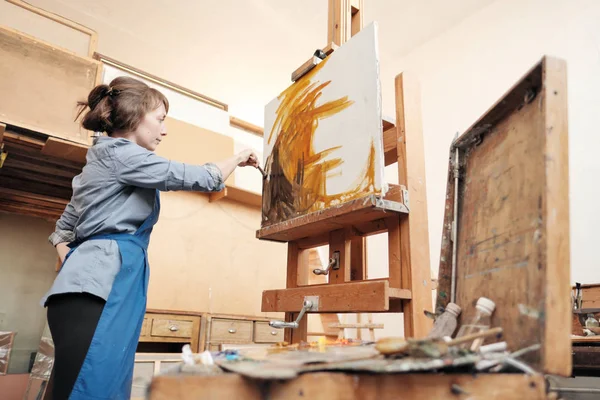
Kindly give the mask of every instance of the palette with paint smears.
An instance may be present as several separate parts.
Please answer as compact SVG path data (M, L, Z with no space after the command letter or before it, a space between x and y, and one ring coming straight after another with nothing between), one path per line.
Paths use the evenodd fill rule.
M262 227L284 222L301 216L339 206L355 200L373 196L383 197L388 189L384 179L384 158L380 83L377 50L377 24L373 23L352 38L284 91L265 107L265 120L264 163L267 176L263 184Z

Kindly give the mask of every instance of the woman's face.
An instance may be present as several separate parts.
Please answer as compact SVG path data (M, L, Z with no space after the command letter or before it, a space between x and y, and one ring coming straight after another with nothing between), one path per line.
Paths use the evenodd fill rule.
M135 131L134 130L132 139L139 145L151 151L154 151L163 138L163 137L167 135L166 123L165 125L166 111L164 106L162 103L158 108L147 113L142 120Z

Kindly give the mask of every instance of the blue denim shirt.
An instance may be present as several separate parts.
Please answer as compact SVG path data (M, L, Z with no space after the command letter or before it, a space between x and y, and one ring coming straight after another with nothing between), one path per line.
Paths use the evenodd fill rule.
M126 139L103 136L95 139L87 154L86 163L81 173L72 180L73 194L49 239L50 243L55 246L62 242L82 241L92 236L114 233L134 233L153 210L156 189L163 191L197 191L201 192L220 191L225 187L220 169L215 164L192 165L166 159ZM119 249L117 243L111 240L93 240L81 244L63 265L51 288L42 299L41 304L45 305L47 298L53 294L73 292L85 292L93 294L106 300L121 264Z

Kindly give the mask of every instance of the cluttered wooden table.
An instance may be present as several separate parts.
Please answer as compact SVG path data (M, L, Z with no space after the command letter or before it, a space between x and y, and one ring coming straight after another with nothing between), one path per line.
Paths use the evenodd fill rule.
M187 355L184 361L154 377L147 391L150 400L229 398L260 399L306 398L315 399L551 399L545 374L572 375L571 333L573 303L570 296L567 93L565 62L544 56L511 87L484 115L452 143L449 156L447 189L435 308L430 303L427 220L420 101L417 81L405 73L396 77L396 121L382 130L386 164L398 162L399 186L385 197L369 196L322 211L304 214L278 223L264 224L256 238L288 242L287 288L263 293L263 311L287 312L285 321L271 321L271 326L285 330L285 342L266 347L238 349ZM405 334L371 341L345 339L306 341L306 313L396 312L404 315ZM345 47L329 46L318 54L333 65L335 57L348 57L353 41L349 39L362 27L361 2L330 1L330 31L339 34L332 43ZM364 236L388 232L389 278L369 281L364 260ZM328 275L327 285L308 285L301 250L329 243L330 267L311 273ZM314 57L292 76L296 86L309 85L320 62ZM263 202L268 201L273 190L273 164L267 164ZM425 315L434 316L434 324Z

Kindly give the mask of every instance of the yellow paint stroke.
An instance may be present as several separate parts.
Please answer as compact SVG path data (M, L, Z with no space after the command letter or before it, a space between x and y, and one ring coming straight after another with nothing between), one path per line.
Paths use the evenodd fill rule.
M332 81L320 82L312 80L329 59L325 59L301 79L280 94L278 98L281 102L276 111L276 118L268 137L268 143L272 142L274 133L278 132L273 150L266 163L267 172L270 176L263 201L263 218L273 223L300 214L314 211L357 198L363 195L366 189L374 187L375 155L375 148L372 141L370 154L362 174L350 189L342 193L327 196L326 183L327 178L332 176L332 171L345 161L340 158L324 159L342 146L333 147L320 152L314 151L313 140L320 120L333 116L349 108L354 102L346 96L316 106L323 89L329 85ZM344 134L342 131L334 134Z

